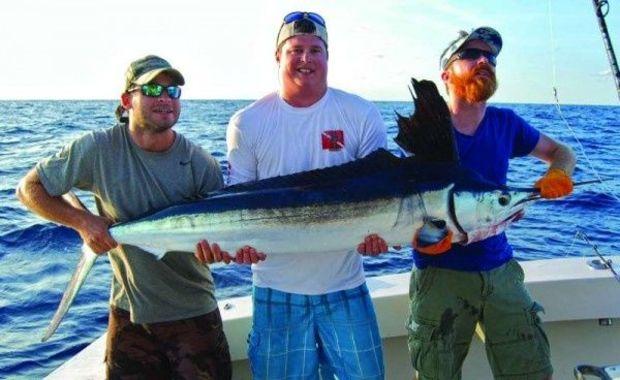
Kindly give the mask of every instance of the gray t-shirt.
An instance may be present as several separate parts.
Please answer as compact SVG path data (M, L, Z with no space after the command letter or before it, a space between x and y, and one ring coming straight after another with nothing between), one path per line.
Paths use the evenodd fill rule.
M73 141L56 154L39 162L36 169L43 185L50 195L59 196L75 188L93 192L100 215L108 217L115 222L124 222L172 204L202 198L209 192L221 188L223 184L222 175L217 160L176 132L174 144L166 152L150 152L142 149L134 143L125 124L119 124L111 128L89 133ZM213 278L208 267L199 263L192 254L184 252L169 252L159 262L152 255L132 246L120 246L109 253L113 276L110 304L130 312L132 321L136 323L150 323L184 319L207 313L216 309Z

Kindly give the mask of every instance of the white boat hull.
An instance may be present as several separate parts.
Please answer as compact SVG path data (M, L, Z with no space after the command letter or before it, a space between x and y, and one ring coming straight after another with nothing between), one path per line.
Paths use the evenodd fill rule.
M592 258L566 258L523 262L526 285L534 298L545 307L546 313L541 315L551 344L555 379L573 379L573 368L579 364L591 364L599 366L620 363L620 284L613 277L609 270L592 270L586 263ZM409 273L368 278L368 283L376 309L383 341L386 370L386 378L397 380L414 378L408 353L405 323L408 311L408 293ZM249 296L220 301L219 304L234 363L233 379L250 379L246 350L246 340L251 322L251 300ZM105 379L103 359L105 335L98 339L47 377L49 379ZM483 344L480 339L475 338L463 368L463 379L492 379ZM620 263L620 256L612 257L614 263Z

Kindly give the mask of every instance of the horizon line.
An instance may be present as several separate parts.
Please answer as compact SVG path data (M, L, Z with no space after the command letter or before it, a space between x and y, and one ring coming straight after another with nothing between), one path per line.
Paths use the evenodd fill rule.
M120 99L114 98L105 99L103 98L55 98L10 99L0 98L0 102L27 102L50 101L102 101L109 102L117 101ZM182 101L246 101L250 102L258 100L259 98L252 99L246 98L183 98ZM499 101L495 102L488 102L489 105L499 104L530 105L555 105L555 102L545 102L539 103L520 101ZM577 106L599 106L620 107L620 104L602 103L579 103L568 102L564 103L560 103L560 106L564 105ZM391 99L370 99L366 98L366 100L373 102L383 102L406 103L413 101L410 99L405 100Z

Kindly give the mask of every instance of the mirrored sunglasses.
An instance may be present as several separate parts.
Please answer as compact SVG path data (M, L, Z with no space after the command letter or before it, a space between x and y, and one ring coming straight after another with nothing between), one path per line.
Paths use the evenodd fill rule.
M169 86L164 86L159 84L153 83L148 83L134 88L129 90L129 92L134 91L139 89L143 95L150 97L158 97L162 95L165 89L170 99L176 99L180 98L181 94L181 88L175 85Z

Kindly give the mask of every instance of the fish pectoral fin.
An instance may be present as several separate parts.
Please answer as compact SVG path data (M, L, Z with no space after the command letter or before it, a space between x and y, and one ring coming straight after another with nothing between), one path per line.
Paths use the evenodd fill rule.
M143 246L139 246L140 249L156 257L157 260L161 260L165 255L168 251L164 249L159 247Z
M422 227L415 232L412 243L413 247L420 252L427 254L440 254L445 252L451 248L453 233L448 228L445 220L439 219L430 219L425 221Z
M447 236L448 232L447 223L442 219L430 219L425 221L422 227L417 230L414 236L414 240L415 240L418 246L427 246L435 244L443 240Z

